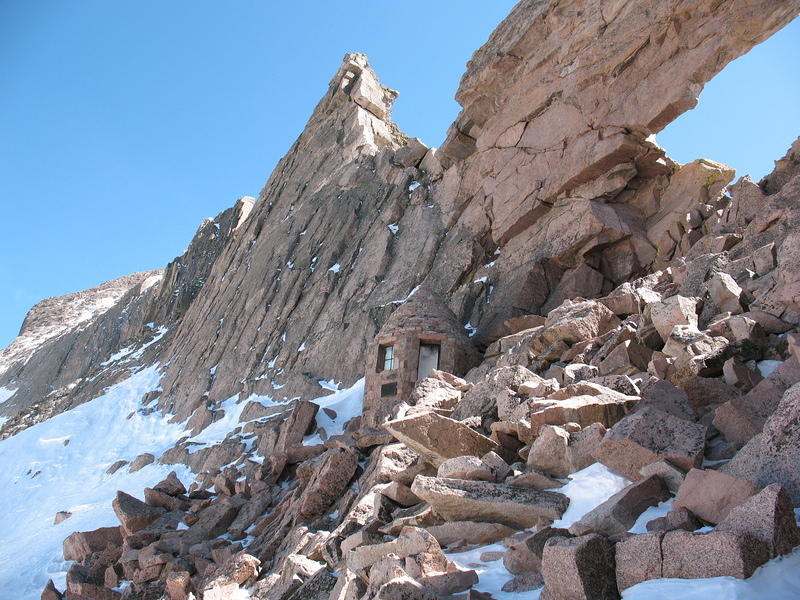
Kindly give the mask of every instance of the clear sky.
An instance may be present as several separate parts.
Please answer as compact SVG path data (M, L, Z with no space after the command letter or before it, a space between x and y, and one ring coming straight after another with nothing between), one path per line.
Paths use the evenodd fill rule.
M466 61L515 3L511 0L426 0L339 2L312 0L301 2L178 0L78 0L0 0L0 197L5 225L0 238L0 348L13 340L28 308L42 298L73 292L131 272L162 267L185 248L201 220L222 211L243 195L257 195L275 164L297 137L346 51L366 52L384 84L401 91L393 116L404 131L437 146L459 109L453 98ZM700 156L716 159L761 178L800 132L800 22L796 22L728 68L705 89L699 108L675 122L657 138L677 161L686 162Z

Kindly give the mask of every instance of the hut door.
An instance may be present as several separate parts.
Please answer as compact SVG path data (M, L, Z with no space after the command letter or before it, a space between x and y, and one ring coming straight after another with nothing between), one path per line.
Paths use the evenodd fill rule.
M418 380L427 377L432 370L437 369L439 366L440 344L425 343L421 343L420 348L418 372Z

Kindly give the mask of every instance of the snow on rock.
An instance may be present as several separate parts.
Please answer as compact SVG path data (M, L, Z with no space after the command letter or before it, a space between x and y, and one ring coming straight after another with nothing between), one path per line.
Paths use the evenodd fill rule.
M569 507L560 520L553 522L553 527L567 528L577 521L588 512L630 483L628 479L615 473L600 463L595 463L571 475L569 483L557 490L570 498Z
M720 577L704 579L657 579L644 582L624 590L622 594L623 600L745 600L753 599L786 600L795 600L800 597L800 578L797 573L800 568L800 548L796 548L791 554L771 560L757 570L750 578L743 580L731 577Z
M362 412L364 388L364 378L360 378L352 387L336 391L332 394L314 399L313 402L321 407L316 416L316 424L324 430L328 436L343 434L345 423ZM319 444L323 442L319 434L313 434L304 438L304 445L310 445ZM336 413L335 418L330 417L322 408L330 409Z
M639 534L647 533L646 525L650 521L657 518L665 517L670 512L674 498L669 498L669 499L654 506L647 508L638 518L629 531L632 533Z
M30 358L36 350L48 341L64 334L71 330L81 328L87 325L89 321L110 309L133 287L138 284L145 284L155 277L161 278L161 272L150 271L128 275L105 283L97 287L63 296L45 299L35 305L28 313L19 336L5 349L0 350L0 377L4 374L11 365L23 362Z
M757 363L757 367L760 373L763 377L767 377L772 374L773 371L783 364L783 361L775 360L764 360Z
M187 484L193 477L187 468L179 465L165 466L154 463L132 474L124 468L111 475L106 474L107 468L118 459L131 460L141 453L148 452L158 455L173 445L185 433L183 424L169 424L169 417L159 413L144 416L136 412L144 393L158 388L160 376L157 366L151 366L134 374L126 380L111 387L100 397L31 427L0 443L0 540L0 592L14 590L13 598L20 600L36 600L49 577L54 579L57 587L63 590L68 563L63 562L62 542L71 532L89 530L118 524L110 503L119 489L140 497L144 487L152 486L174 469ZM64 509L74 515L58 525L52 525L55 514Z
M220 416L208 426L195 436L191 437L187 441L191 443L190 450L192 453L206 446L213 445L224 439L228 433L238 426L241 414L248 402L237 402L238 395L234 395L222 402L214 414Z
M502 543L496 543L465 552L455 553L446 553L447 557L463 569L474 569L480 579L473 589L491 594L496 600L535 600L539 598L542 588L533 591L513 593L502 591L502 586L515 576L504 568L502 559L485 563L479 559L484 552L503 552L507 551Z

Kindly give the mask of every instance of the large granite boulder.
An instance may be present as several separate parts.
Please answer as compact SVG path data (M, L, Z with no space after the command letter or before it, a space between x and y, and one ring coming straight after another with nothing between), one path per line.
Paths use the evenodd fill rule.
M549 491L541 491L485 482L417 476L411 490L420 498L431 506L437 514L450 521L472 521L501 523L515 528L524 528L536 526L542 519L556 520L565 512L569 504L569 499L561 493Z
M593 456L601 463L633 480L641 479L640 469L646 465L664 459L687 471L701 464L705 445L706 427L674 416L652 408L646 408L626 416L608 431Z
M395 437L437 468L447 459L466 455L481 456L498 448L497 443L460 422L431 412L385 422L383 427Z

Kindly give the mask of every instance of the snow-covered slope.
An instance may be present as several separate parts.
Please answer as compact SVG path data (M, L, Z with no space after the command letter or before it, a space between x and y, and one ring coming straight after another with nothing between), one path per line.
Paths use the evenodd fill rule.
M144 416L137 412L144 393L157 389L160 377L157 365L141 370L94 400L32 427L0 443L0 550L0 600L36 600L49 577L63 590L67 565L62 558L62 542L70 533L119 524L110 505L118 488L140 497L142 489L161 480L175 467L152 464L134 473L124 468L111 475L105 474L108 467L119 459L131 460L145 451L156 454L172 446L184 433L184 425L168 423L168 418L158 413ZM55 526L53 521L57 511L70 511L74 516ZM192 474L184 467L178 466L177 472L186 481Z

